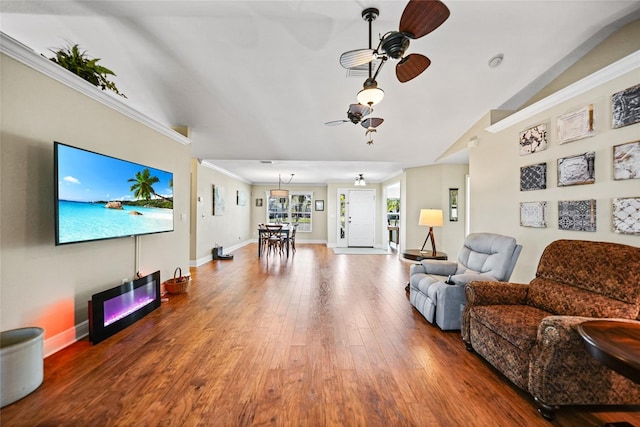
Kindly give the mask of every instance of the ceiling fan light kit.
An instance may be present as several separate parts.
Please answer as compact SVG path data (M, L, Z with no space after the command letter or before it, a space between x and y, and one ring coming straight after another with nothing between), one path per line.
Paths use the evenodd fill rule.
M377 82L371 78L368 78L363 85L363 89L358 92L357 97L358 102L363 105L367 105L372 106L381 102L384 97L384 91L377 86Z

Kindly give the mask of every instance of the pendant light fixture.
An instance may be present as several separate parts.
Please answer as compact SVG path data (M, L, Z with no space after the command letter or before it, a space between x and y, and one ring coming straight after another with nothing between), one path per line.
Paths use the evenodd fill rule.
M285 189L281 189L281 177L279 173L278 178L278 189L271 189L270 192L270 196L274 197L283 198L287 198L289 195L289 191ZM291 176L289 180L286 184L288 184L292 181L294 174L291 174Z
M359 174L356 178L354 184L356 186L366 186L366 182L363 176L363 174Z

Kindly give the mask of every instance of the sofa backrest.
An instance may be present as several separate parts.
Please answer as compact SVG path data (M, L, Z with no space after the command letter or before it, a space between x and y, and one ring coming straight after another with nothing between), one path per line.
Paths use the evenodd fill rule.
M459 266L456 274L475 273L485 274L494 278L500 281L506 281L509 279L521 250L521 246L516 244L515 238L492 233L471 233L466 237L463 247L460 251L457 259Z
M547 245L539 262L535 278L530 284L528 296L529 304L558 315L572 315L576 316L638 318L640 306L640 248L616 243L575 240L559 240Z

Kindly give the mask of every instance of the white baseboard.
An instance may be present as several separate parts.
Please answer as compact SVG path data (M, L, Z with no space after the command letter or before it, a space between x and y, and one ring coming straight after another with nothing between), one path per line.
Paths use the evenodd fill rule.
M88 326L88 321L84 321L74 327L60 333L44 341L44 356L45 358L57 352L83 338L89 335Z

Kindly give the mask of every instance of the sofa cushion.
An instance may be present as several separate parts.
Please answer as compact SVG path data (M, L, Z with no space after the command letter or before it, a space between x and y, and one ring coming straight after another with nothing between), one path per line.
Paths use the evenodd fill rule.
M536 340L538 326L542 319L550 315L550 313L532 306L522 305L490 305L486 306L474 306L470 314L473 319L521 350L528 352L533 346Z

